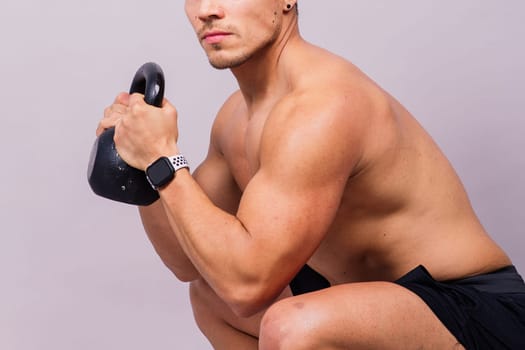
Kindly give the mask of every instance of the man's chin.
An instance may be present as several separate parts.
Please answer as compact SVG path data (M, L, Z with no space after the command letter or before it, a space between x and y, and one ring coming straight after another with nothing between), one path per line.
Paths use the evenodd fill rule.
M209 62L212 67L219 70L229 69L236 68L244 64L248 59L247 57L243 57L230 59L220 59L208 57Z
M228 69L231 67L228 65L224 64L220 64L215 62L211 60L209 60L210 65L214 68L218 70L223 70Z

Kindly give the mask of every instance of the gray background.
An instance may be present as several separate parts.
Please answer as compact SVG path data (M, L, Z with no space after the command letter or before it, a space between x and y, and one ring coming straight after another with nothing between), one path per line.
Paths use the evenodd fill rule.
M183 1L96 0L92 1L38 0L3 1L0 7L1 196L0 275L0 348L5 350L56 349L210 349L193 322L187 298L187 286L175 280L154 253L141 228L134 208L102 200L91 193L86 181L87 160L94 138L94 131L103 110L119 91L127 90L134 72L144 62L154 60L163 66L167 80L167 96L180 111L181 147L194 168L205 156L210 123L221 102L236 85L228 71L218 72L210 68L183 13ZM302 34L308 39L350 59L406 105L435 138L449 156L463 180L481 220L497 242L505 248L521 271L525 270L522 202L525 198L525 188L522 175L525 170L523 104L523 85L525 80L523 0L501 2L472 0L301 1Z

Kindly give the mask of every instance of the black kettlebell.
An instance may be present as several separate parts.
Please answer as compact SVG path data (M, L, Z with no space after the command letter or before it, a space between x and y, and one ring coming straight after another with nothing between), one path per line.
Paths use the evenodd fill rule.
M115 132L114 128L108 128L96 140L92 148L88 168L88 181L94 193L105 198L124 203L143 206L151 204L159 198L158 192L151 187L146 177L145 172L130 166L124 162L117 152L113 138ZM163 71L158 64L150 62L141 66L136 73L131 85L130 93L140 93L145 95L144 100L150 105L161 107L163 102L165 81Z

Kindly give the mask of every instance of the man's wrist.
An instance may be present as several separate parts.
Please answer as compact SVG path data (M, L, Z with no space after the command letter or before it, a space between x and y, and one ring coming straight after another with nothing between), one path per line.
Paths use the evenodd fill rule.
M158 190L163 187L169 184L176 176L176 172L180 170L185 168L189 170L189 165L185 157L181 154L177 154L167 157L160 157L146 168L146 176L151 186L156 190Z

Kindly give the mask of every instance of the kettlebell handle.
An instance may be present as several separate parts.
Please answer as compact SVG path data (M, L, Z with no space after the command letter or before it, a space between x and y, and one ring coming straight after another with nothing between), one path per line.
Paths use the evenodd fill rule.
M165 84L163 71L159 65L153 62L149 62L142 65L137 71L132 81L129 94L138 93L144 94L144 99L147 104L161 108L164 96L164 88Z
M105 198L124 203L136 205L150 205L159 198L159 193L149 185L144 172L126 164L118 154L113 140L115 128L111 127L104 131L96 140L92 149L88 166L88 181L94 193ZM129 94L136 93L144 94L144 99L147 104L161 108L164 96L164 76L161 68L157 63L149 62L140 67L133 78Z

